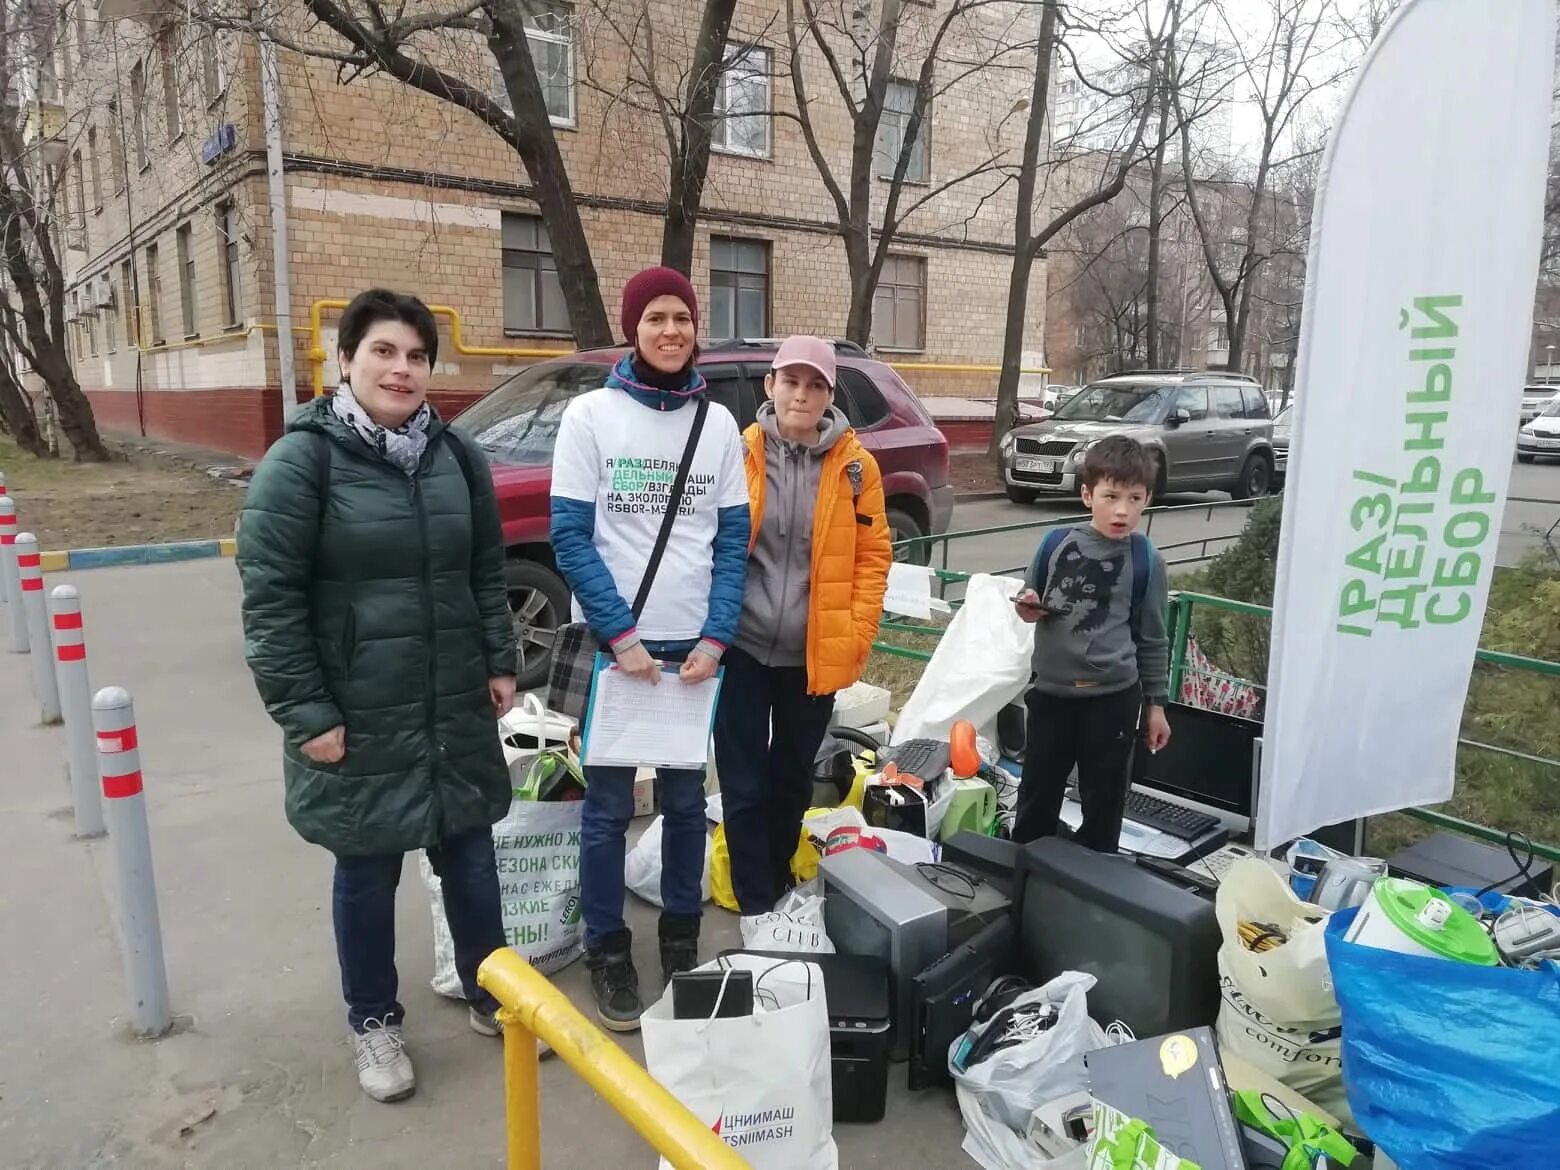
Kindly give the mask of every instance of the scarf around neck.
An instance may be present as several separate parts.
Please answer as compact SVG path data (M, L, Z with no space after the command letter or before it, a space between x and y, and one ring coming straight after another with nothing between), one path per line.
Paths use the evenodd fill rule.
M332 398L332 411L382 457L410 477L415 475L428 444L432 412L426 400L406 422L395 428L386 428L374 422L355 397L348 382L342 380Z
M630 353L619 360L613 367L607 379L607 385L624 391L645 405L660 411L674 410L706 390L708 384L695 367L669 375L654 370L646 364L635 360L634 354Z

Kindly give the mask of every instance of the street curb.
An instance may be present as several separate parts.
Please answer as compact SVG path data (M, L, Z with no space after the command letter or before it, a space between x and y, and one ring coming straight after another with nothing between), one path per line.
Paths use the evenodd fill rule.
M46 572L76 571L95 568L161 564L189 560L235 556L236 540L229 538L142 545L80 549L41 553L41 568Z
M994 491L964 492L955 493L955 503L973 502L1000 499L1006 498L1006 492L1001 490Z

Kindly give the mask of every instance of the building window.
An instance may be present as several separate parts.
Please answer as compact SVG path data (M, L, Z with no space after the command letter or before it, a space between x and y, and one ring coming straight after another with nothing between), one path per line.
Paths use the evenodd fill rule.
M134 151L136 164L139 169L144 170L149 166L147 147L145 109L145 75L144 64L138 61L132 66L130 78L132 135L134 142Z
M181 304L181 317L184 335L187 339L196 335L195 288L195 262L192 245L192 228L187 222L176 230L176 246Z
M177 70L177 49L173 29L168 29L159 36L158 44L164 111L164 123L168 142L173 142L182 133Z
M95 127L89 127L87 135L87 151L90 170L93 207L100 211L103 205L103 195L100 160L97 141L97 132Z
M711 299L708 332L712 340L767 337L769 330L769 245L762 241L712 237L710 267Z
M118 345L118 320L116 306L111 304L103 310L103 320L106 350L110 354L116 352ZM105 270L98 279L102 281L104 286L109 292L109 299L112 300L112 270Z
M885 259L880 280L874 296L873 332L875 345L885 349L918 351L924 349L924 313L926 282L926 263L921 257L890 256Z
M85 72L89 45L89 37L86 4L78 0L75 6L76 44L79 63Z
M89 356L98 357L98 345L95 324L95 314L90 311L84 313L82 318Z
M228 74L224 51L225 46L214 29L205 28L196 30L201 63L203 92L208 105L215 103L226 91L228 84Z
M227 324L232 326L240 323L240 291L241 287L239 269L238 228L232 203L223 203L216 209L218 233L224 282L224 306Z
M56 54L64 90L72 90L74 82L74 69L73 58L69 48L70 30L66 13L63 8L59 10L54 30L55 44L50 53ZM44 7L42 11L47 14L48 8Z
M118 193L124 190L125 163L122 138L123 128L120 118L119 104L115 100L107 105L111 179L113 193Z
M888 82L878 134L877 151L880 178L892 178L896 171L915 104L917 86L914 82L892 79ZM932 112L929 101L911 149L904 177L909 182L928 182L930 175L928 139Z
M128 259L122 262L120 272L120 288L119 299L127 343L133 348L140 346L141 332L139 316L140 309L139 304L133 295L136 289L134 278L132 260Z
M562 292L546 227L538 216L504 213L502 219L502 247L504 326L506 333L541 333L569 335L570 329L566 303Z
M160 316L160 306L162 289L159 265L158 246L154 244L146 246L145 254L147 277L147 299L146 308L148 329L152 346L160 345L165 343Z
M768 51L755 46L727 44L723 70L715 98L712 148L721 152L764 158L770 157L770 57Z
M573 127L576 123L572 8L566 3L547 2L528 6L523 17L527 40L550 120L554 126ZM511 115L514 110L496 61L493 66L495 82L495 101Z
M72 153L72 187L75 204L75 221L78 231L84 232L86 228L86 213L87 209L85 189L85 169L81 152L79 150Z

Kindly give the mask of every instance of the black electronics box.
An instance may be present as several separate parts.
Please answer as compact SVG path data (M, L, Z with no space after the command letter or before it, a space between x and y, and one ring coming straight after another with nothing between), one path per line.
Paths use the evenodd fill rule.
M739 954L812 963L822 971L830 1028L834 1122L851 1123L882 1121L886 1110L888 1061L891 1044L891 1016L888 965L879 959L860 955L792 953L735 949L722 952L722 957Z
M971 939L917 975L913 980L912 1011L908 1084L912 1091L939 1085L952 1085L952 1077L948 1070L948 1053L952 1043L972 1027L974 1004L997 977L1013 974L1016 968L1015 924L1013 918L1003 918L988 925Z
M1531 876L1526 878L1505 849L1450 833L1438 833L1403 850L1388 859L1389 873L1436 887L1450 886L1476 889L1491 888L1505 894L1537 898L1546 895L1553 884L1553 867L1540 858L1534 861L1528 871ZM1514 845L1519 859L1526 851Z

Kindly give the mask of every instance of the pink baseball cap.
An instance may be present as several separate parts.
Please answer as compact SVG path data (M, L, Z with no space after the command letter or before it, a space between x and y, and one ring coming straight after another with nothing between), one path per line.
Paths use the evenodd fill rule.
M788 338L780 346L772 363L772 369L777 370L794 365L803 365L813 368L823 376L832 390L836 384L836 357L833 345L818 336L797 335Z

